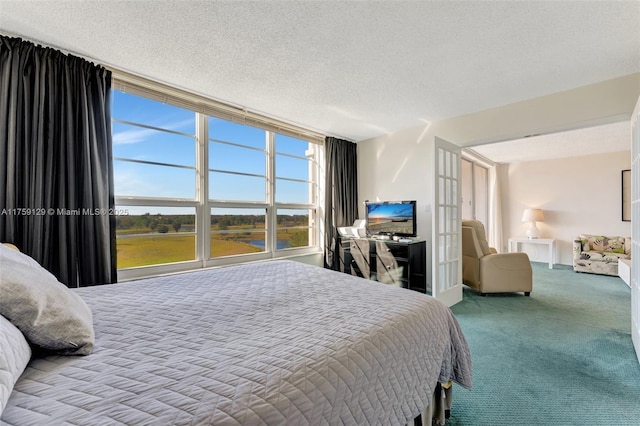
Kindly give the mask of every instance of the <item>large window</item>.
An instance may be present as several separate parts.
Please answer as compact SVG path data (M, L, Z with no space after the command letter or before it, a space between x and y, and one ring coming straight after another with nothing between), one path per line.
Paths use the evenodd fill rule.
M140 196L160 198L176 198L195 199L196 153L195 114L189 111L122 92L114 91L112 107L113 156L114 161L115 193L120 196Z
M250 125L228 115L224 118L201 112L177 102L178 106L158 100L161 96L148 96L114 89L112 99L113 152L116 202L119 211L129 213L117 217L117 260L119 269L150 267L162 271L193 268L316 251L318 238L318 154L321 147L317 142L291 132L281 132L268 126Z

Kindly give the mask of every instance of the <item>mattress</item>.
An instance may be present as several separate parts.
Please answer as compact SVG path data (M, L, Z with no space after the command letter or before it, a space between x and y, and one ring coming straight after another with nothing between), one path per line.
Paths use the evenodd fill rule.
M437 382L454 381L468 389L472 384L471 361L468 346L452 312L437 300L423 294L292 261L271 261L73 290L87 302L93 312L96 337L94 353L87 356L35 356L15 386L1 420L8 425L74 424L79 425L318 425L406 424L428 406Z

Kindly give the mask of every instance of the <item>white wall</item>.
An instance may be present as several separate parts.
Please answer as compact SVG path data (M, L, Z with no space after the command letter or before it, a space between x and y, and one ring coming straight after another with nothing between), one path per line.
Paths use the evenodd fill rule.
M427 240L428 253L430 253L431 229L431 222L432 218L431 209L433 188L431 175L434 144L434 135L430 125L424 125L358 143L358 176L359 218L365 219L364 204L365 200L378 201L416 200L417 204L416 219L417 233L419 238ZM431 257L427 254L427 271L431 271ZM427 277L428 285L432 282L431 277L428 272Z
M440 125L448 129L447 135L439 135L461 146L468 147L480 144L517 139L530 135L552 133L629 120L637 99L640 94L640 73L635 73L626 76L544 96L465 115L439 122Z
M431 213L432 179L429 171L432 163L434 141L433 136L426 125L405 130L392 134L358 143L358 180L359 208L360 218L364 219L364 204L366 200L375 201L417 200L417 230L420 238L429 238L431 231Z
M630 236L631 232L630 222L622 222L621 217L621 171L630 168L631 160L631 151L606 154L583 156L551 160L516 163L499 166L499 177L502 188L503 200L502 204L504 245L501 251L506 252L507 239L511 236L524 236L528 224L520 222L524 208L543 208L545 221L537 224L541 238L556 238L556 263L572 265L572 246L574 237L582 233L617 236ZM522 249L535 261L546 261L546 246L522 244Z
M368 200L416 200L418 205L417 220L418 233L421 238L431 241L432 177L434 141L435 135L460 146L469 146L518 138L534 133L549 133L629 119L640 90L639 72L631 75L555 94L441 121L422 125L372 139L358 142L358 183L360 210L360 218L364 217L363 201ZM611 199L620 196L617 181L621 169L630 167L628 160L625 167L616 163L617 171L606 185ZM615 209L614 219L619 217L620 201L615 202L608 200L603 209ZM505 211L505 237L521 229L510 228L510 213ZM620 229L617 233L629 235L629 228L620 223L621 228L609 227L596 229L597 232ZM589 174L580 169L579 178L573 180L580 190ZM565 217L561 215L553 218L556 227ZM587 232L585 224L580 224L580 232ZM521 210L515 220L521 219ZM570 188L569 192L575 192L576 188ZM562 262L567 261L563 253Z

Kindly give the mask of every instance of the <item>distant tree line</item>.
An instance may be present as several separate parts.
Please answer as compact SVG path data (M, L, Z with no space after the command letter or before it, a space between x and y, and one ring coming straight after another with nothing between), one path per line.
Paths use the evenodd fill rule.
M153 232L164 233L171 231L179 232L184 226L195 227L195 215L167 215L146 213L142 215L116 216L116 228L121 230L132 229L143 229L147 228ZM211 225L216 227L220 230L226 230L232 228L263 228L265 224L265 215L211 215ZM277 215L277 224L284 227L303 226L308 226L308 215Z
M264 227L265 221L265 215L211 215L211 225L216 226L220 230L225 230L234 227L249 227L251 228Z
M116 228L121 230L128 229L140 229L149 228L152 232L165 233L172 231L179 232L184 225L188 225L195 226L195 215L167 215L146 213L141 215L118 216L116 219Z

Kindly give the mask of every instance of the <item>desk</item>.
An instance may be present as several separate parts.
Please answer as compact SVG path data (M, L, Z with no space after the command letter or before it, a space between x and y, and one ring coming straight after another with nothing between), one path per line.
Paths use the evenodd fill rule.
M548 247L548 261L549 269L553 269L553 265L555 260L555 239L546 239L542 238L530 239L526 237L511 237L508 241L508 252L519 252L519 245L522 243L530 244L547 245Z
M367 238L340 237L338 241L338 258L340 271L372 280L426 293L431 290L427 287L426 272L426 241L415 239L405 242Z

